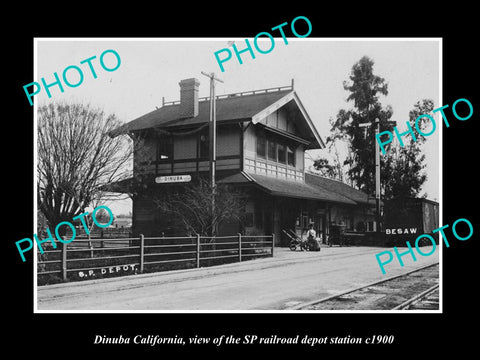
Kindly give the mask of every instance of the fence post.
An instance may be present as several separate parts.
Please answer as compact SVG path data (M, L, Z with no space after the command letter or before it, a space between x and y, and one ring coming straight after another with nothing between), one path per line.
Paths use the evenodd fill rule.
M102 240L100 243L101 248L102 248L106 247L104 245L104 240L103 242L104 236L104 230L102 227L101 231L100 236Z
M240 263L242 260L242 255L241 251L242 245L242 237L241 233L238 233L238 258Z
M90 254L90 258L92 258L93 260L94 254L93 249L93 245L91 240L91 236L89 232L88 236L88 240L89 240L88 244L90 251L91 249Z
M275 240L275 235L276 234L272 233L272 241L271 254L272 258L274 256L274 252Z
M63 243L62 246L62 277L63 281L66 281L67 279L67 248L68 244L67 243Z
M144 269L144 235L142 234L140 234L140 273L143 273Z
M199 268L200 266L200 234L197 233L196 236L196 267Z

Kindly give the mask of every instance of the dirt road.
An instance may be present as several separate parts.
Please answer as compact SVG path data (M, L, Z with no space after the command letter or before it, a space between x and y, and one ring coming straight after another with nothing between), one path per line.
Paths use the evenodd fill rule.
M275 257L207 268L138 275L116 278L43 286L37 288L37 311L50 310L136 311L229 310L279 310L303 301L335 294L339 292L391 276L403 273L438 261L438 249L433 255L426 257L418 256L415 263L410 256L403 256L405 267L401 267L396 259L384 267L387 273L383 276L374 255L387 249L368 247L326 247L320 252L292 252L282 248L276 249Z

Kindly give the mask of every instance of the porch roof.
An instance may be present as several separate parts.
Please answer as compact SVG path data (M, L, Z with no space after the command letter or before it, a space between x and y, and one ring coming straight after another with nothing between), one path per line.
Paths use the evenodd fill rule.
M305 173L305 182L291 181L256 174L252 174L241 171L226 177L217 179L217 184L253 185L274 196L316 200L353 205L374 205L376 200L369 196L365 193L339 181L329 179L313 174ZM104 191L127 193L133 191L133 178L129 178L109 185L104 187ZM154 176L146 177L145 183L154 183Z
M229 176L218 181L218 183L233 184L252 184L257 186L271 195L278 196L305 199L317 200L355 205L356 202L341 194L324 189L320 187L316 187L306 183L283 180L276 178L254 174L246 173L242 171L242 172Z
M317 188L321 188L327 190L325 191L334 192L340 194L358 203L363 204L375 205L375 198L362 191L356 189L349 185L338 180L331 179L314 174L306 172L305 175L305 182Z

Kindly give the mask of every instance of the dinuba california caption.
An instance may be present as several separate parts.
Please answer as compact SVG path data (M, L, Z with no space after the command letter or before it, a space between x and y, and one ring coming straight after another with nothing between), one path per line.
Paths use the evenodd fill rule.
M303 15L279 24L266 24L254 38L149 39L121 38L35 38L35 78L24 86L26 105L34 108L36 167L36 231L31 238L14 239L21 263L34 262L35 312L265 312L286 313L309 312L442 312L441 251L473 236L473 226L467 218L454 219L450 224L440 224L442 205L441 139L442 125L459 127L473 114L473 103L461 97L450 106L441 104L442 39L386 38L326 39L310 37L315 24ZM153 346L164 338L137 336L130 341ZM109 341L105 335L97 334L94 343ZM461 121L448 123L445 119L453 116ZM314 341L308 338L304 344L313 346Z
M230 335L221 335L213 338L207 337L200 337L197 335L193 337L184 338L177 335L173 337L162 337L158 335L137 335L130 337L121 335L114 337L108 337L104 335L95 335L93 344L109 344L154 346L168 344L184 345L188 344L205 345L210 343L216 346L237 344L251 345L258 344L262 345L291 344L298 344L312 347L317 345L330 344L392 344L395 340L395 335L376 335L364 338L360 337L354 337L349 335L341 337L340 336L332 337L327 336L323 337L310 337L309 335L289 337L282 337L275 335L264 337L252 334L241 337Z

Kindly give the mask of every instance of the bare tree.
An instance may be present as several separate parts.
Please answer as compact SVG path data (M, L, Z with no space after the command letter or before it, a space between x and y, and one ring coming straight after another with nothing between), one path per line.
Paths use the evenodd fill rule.
M213 191L211 183L205 179L199 178L197 183L192 186L184 187L183 190L167 194L163 198L154 200L160 211L173 215L185 228L186 232L199 233L197 234L208 236L216 234L219 226L225 222L235 220L241 221L244 210L245 200L245 196L239 191L233 189L227 185L217 185Z
M108 194L103 189L108 184L125 178L130 174L129 164L132 154L132 146L125 137L110 137L109 132L121 125L114 115L105 115L103 111L87 105L79 104L53 103L48 105L41 106L38 111L38 134L37 193L39 210L43 213L51 227L62 221L72 221L72 218L82 213L87 206L95 207L100 199L105 200ZM61 235L62 226L59 230Z

